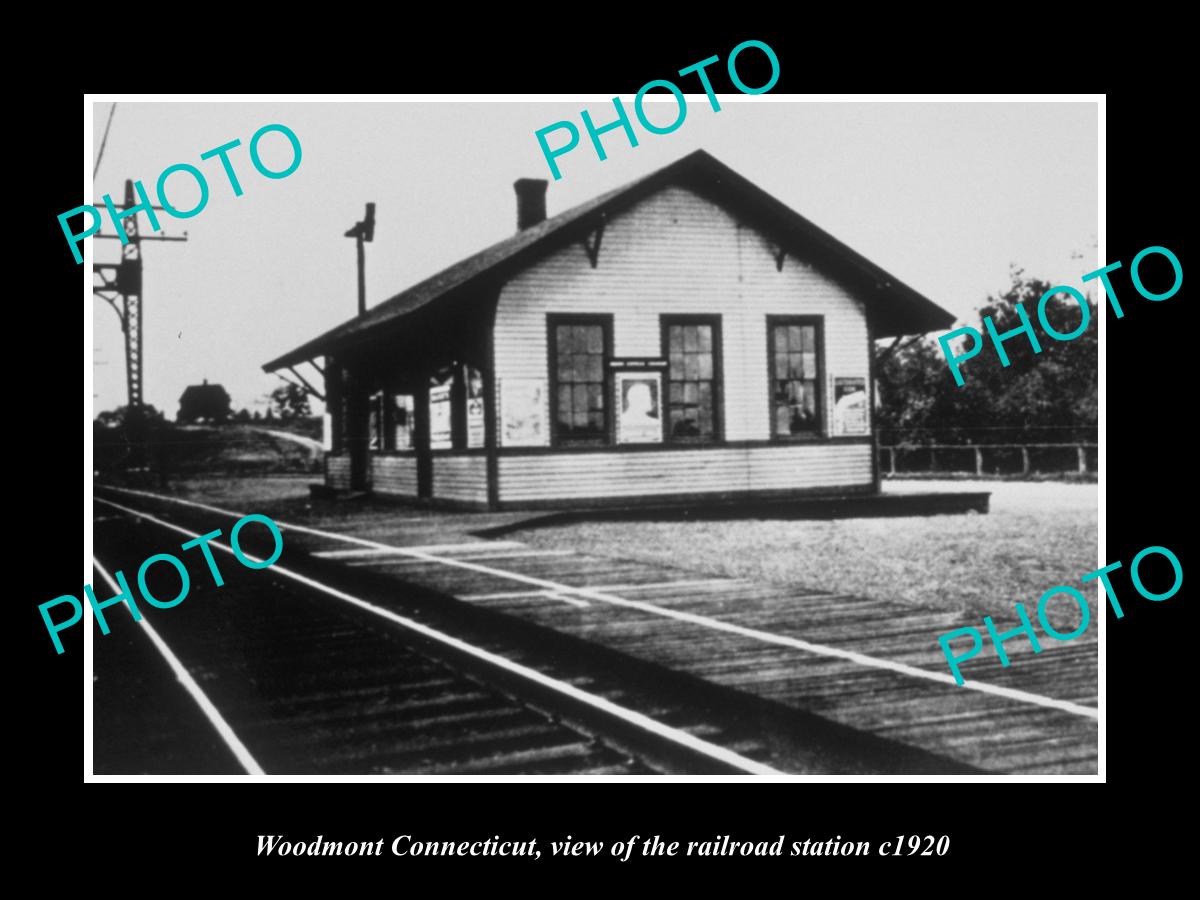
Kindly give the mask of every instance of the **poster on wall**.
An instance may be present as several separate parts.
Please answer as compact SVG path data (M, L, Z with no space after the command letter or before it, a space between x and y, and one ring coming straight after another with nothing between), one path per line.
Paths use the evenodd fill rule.
M614 380L617 418L616 423L616 440L617 444L661 443L663 439L661 392L661 372L636 371L632 372L616 372Z
M430 387L430 449L452 449L452 407L451 403L452 381L445 384Z
M394 428L394 440L393 449L401 451L410 450L413 446L412 436L413 424L414 398L410 395L398 394L393 396L392 420Z
M481 371L467 366L466 373L467 396L466 401L467 442L468 448L481 448L485 446L486 440L484 409L484 385Z
M869 433L868 399L865 378L859 377L837 377L834 383L834 435L865 435Z
M548 446L548 433L545 422L546 408L546 380L536 378L507 378L500 381L501 436L503 446Z

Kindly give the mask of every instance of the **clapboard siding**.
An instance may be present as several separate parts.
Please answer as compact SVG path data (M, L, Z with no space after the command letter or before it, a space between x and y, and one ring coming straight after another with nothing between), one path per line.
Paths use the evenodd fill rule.
M328 487L338 490L348 490L350 486L350 460L348 456L341 456L330 453L326 457L326 483Z
M415 456L372 456L371 463L372 489L377 492L401 496L416 497L418 492L417 481L417 461Z
M788 254L779 272L768 238L720 207L683 188L671 186L651 195L632 209L612 217L604 231L597 268L592 268L581 243L559 250L514 277L501 292L495 326L495 365L501 390L504 378L548 378L546 319L547 313L606 313L614 315L613 353L618 357L660 357L660 314L718 314L722 323L725 438L731 441L768 439L770 427L766 315L818 315L824 317L826 430L834 376L869 377L867 328L863 303L806 261ZM550 422L549 394L544 419Z
M871 444L810 444L754 447L717 447L701 451L624 451L609 453L547 453L525 456L502 456L499 460L499 498L502 503L565 498L609 498L626 496L804 489L872 484Z
M460 456L444 455L433 456L433 498L487 504L487 464L485 456L477 454Z

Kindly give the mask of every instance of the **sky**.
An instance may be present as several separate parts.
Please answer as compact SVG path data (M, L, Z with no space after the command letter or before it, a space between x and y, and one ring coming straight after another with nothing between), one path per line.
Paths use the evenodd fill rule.
M282 381L261 371L262 364L357 314L355 242L343 234L363 217L366 201L376 202L376 234L366 249L367 302L369 307L516 231L514 180L527 177L550 179L546 203L551 216L702 148L963 321L991 295L1007 288L1011 263L1050 282L1080 286L1080 275L1108 262L1097 258L1098 209L1097 116L1095 103L817 103L768 94L752 97L719 95L718 113L703 94L689 96L684 123L670 135L648 134L631 114L640 145L632 147L619 129L602 136L608 159L597 159L578 115L586 107L598 127L616 117L610 99L591 97L541 102L118 102L89 201L108 193L120 202L125 178L141 179L151 197L160 172L175 163L191 163L204 172L211 192L206 208L190 219L160 215L161 235L188 235L187 243L143 243L144 399L173 418L184 387L206 380L226 386L235 408L265 409L266 397ZM117 316L97 297L94 302L94 413L126 404L123 341ZM249 139L261 126L275 122L292 128L302 145L302 162L293 174L273 181L255 171L248 154ZM563 178L554 181L533 133L560 120L573 121L583 134L579 147L557 159ZM243 143L229 154L245 194L235 197L218 159L199 160L202 153L237 138ZM188 174L175 174L165 186L172 206L187 211L200 196ZM282 170L292 159L286 138L272 132L259 145L265 166ZM96 157L112 104L94 103L92 159ZM677 112L670 99L647 107L651 121L667 124ZM117 259L118 241L93 241L97 262Z

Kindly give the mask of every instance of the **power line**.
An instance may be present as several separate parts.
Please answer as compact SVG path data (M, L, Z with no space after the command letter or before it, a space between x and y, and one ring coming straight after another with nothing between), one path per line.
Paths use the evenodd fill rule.
M116 106L116 102L114 102L111 107L105 130L98 153L93 173L93 178L95 178L105 147L111 126L112 121Z

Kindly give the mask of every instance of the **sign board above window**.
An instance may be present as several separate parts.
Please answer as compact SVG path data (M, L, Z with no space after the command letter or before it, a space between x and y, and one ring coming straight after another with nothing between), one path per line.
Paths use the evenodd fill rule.
M642 369L665 370L668 366L668 361L664 359L654 358L615 358L608 360L607 364L610 369Z

